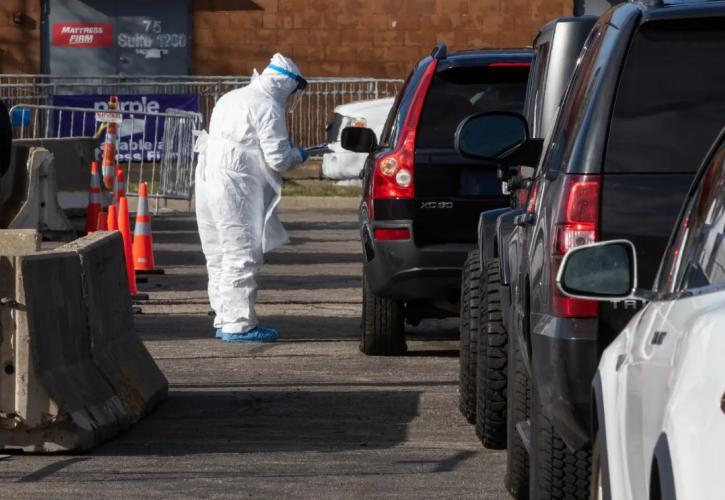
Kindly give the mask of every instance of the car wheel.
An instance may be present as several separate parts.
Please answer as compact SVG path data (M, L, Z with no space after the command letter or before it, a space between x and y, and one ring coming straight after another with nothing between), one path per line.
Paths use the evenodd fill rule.
M508 372L507 401L507 467L505 479L505 485L512 497L518 500L527 500L529 496L529 453L515 426L520 422L527 422L530 417L530 391L527 373L523 361L523 355L517 341L511 338L508 344L508 357L509 361Z
M406 350L404 323L404 302L377 296L369 290L366 279L363 273L363 307L362 330L360 349L365 355L394 356L405 354Z
M459 409L469 423L476 424L476 376L479 308L480 304L481 279L479 255L477 250L472 250L465 261L462 274L460 321L460 344L459 365L460 369L459 382Z
M586 498L590 493L592 449L586 449L571 451L557 434L550 420L544 415L537 392L536 388L532 386L531 431L530 483L530 496L539 500L560 499L577 499Z
M491 449L505 449L507 438L507 364L508 354L507 350L508 336L503 324L500 297L499 259L493 259L487 266L485 275L481 278L480 309L478 344L477 377L476 432L484 447Z

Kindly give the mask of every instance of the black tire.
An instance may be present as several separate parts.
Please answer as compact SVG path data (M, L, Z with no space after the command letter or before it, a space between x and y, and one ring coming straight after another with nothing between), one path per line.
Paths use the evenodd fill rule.
M396 356L404 354L406 350L404 323L404 302L374 295L369 289L364 274L363 276L363 316L360 349L365 355L382 356Z
M463 267L462 276L460 322L460 346L459 365L460 369L459 382L459 407L462 414L471 425L476 423L476 376L479 308L480 304L481 277L478 251L474 248L468 255Z
M484 447L491 449L505 449L507 444L507 366L508 354L507 350L508 336L503 324L500 295L499 259L494 259L486 266L486 271L481 280L480 308L476 386L477 390L476 417L476 432Z
M527 372L523 362L523 355L517 341L509 338L508 347L508 357L509 361L508 372L507 401L507 467L505 479L505 486L515 500L529 500L529 454L516 428L516 424L520 422L527 422L530 418L530 390Z
M535 387L532 387L531 431L530 488L531 496L540 500L575 500L587 498L590 493L592 450L588 448L580 450L571 451L557 434L550 421L543 413Z

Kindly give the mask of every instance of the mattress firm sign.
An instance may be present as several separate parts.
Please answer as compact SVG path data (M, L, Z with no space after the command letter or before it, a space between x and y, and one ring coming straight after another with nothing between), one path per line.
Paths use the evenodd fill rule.
M191 0L125 0L121 2L114 0L44 0L42 60L44 72L61 76L131 75L190 74L190 56Z
M52 47L75 47L79 48L88 47L113 47L113 25L109 23L97 24L76 24L58 23L53 25L52 38Z

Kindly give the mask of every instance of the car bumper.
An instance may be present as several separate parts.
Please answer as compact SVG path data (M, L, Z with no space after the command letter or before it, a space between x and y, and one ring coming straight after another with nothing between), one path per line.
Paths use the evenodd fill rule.
M579 449L590 443L591 417L591 393L592 381L598 366L597 319L573 319L542 315L537 321L532 316L532 325L537 325L531 333L533 378L544 413L551 421L558 434L571 449Z
M456 298L460 292L461 271L467 255L475 245L469 244L447 244L419 247L415 245L412 221L387 221L364 224L362 228L362 236L365 274L368 285L374 294L399 300L407 301L440 298ZM375 240L373 236L375 228L407 228L410 232L411 240L384 241Z

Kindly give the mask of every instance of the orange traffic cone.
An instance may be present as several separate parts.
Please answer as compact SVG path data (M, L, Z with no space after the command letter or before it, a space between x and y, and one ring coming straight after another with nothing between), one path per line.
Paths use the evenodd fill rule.
M136 271L147 272L151 272L155 271L155 267L151 226L151 218L148 207L148 188L147 183L143 182L139 187L138 204L134 234L133 249L134 267Z
M107 229L110 231L115 231L119 229L119 225L118 223L119 219L117 210L115 205L111 204L108 208L107 225Z
M107 218L108 217L106 212L101 210L98 214L97 221L97 226L96 230L99 231L107 231L108 229Z
M91 233L97 230L98 215L102 209L101 200L101 191L98 167L98 163L94 161L91 165L91 181L89 191L89 197L87 209L86 233Z
M123 239L125 260L129 285L129 289L132 296L137 294L138 290L137 290L133 260L131 235L128 206L128 201L125 196L119 199L119 221L118 225Z
M106 133L104 143L102 147L103 154L102 163L102 168L103 182L106 188L110 190L113 186L115 175L116 157L118 138L118 123L107 123ZM117 96L110 96L108 106L109 111L117 110L121 107Z
M118 205L121 197L125 196L125 175L123 170L121 166L117 164L115 178L113 190L113 203L118 211Z

